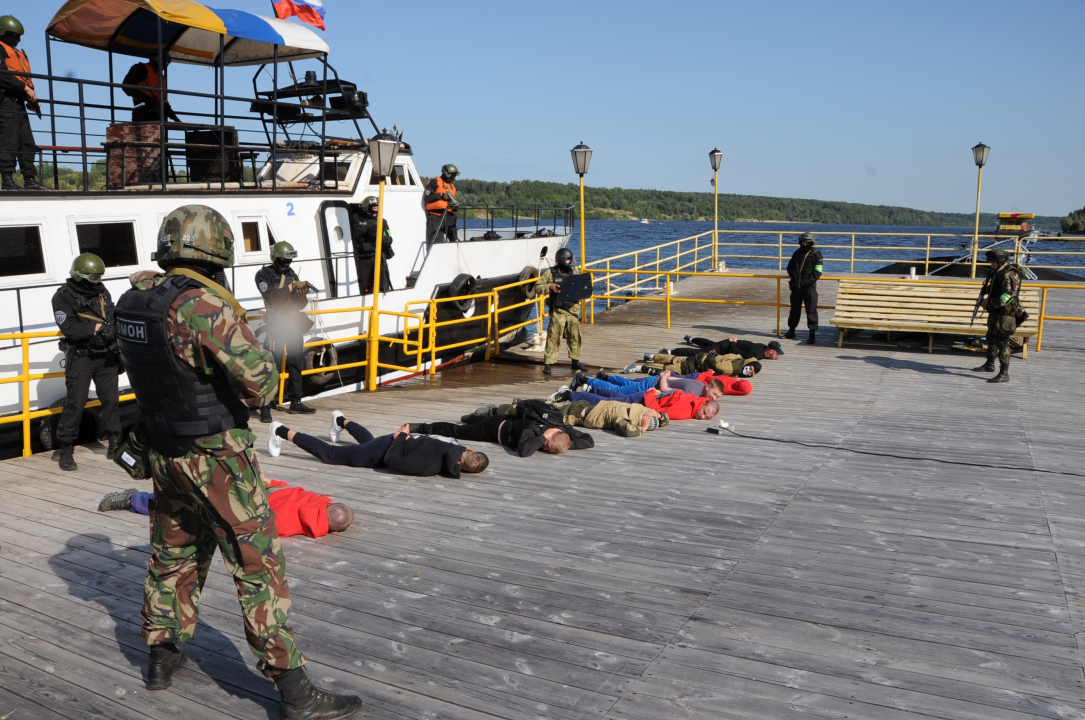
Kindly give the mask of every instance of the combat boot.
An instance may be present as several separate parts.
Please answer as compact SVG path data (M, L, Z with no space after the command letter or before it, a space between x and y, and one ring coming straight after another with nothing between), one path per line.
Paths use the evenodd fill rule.
M59 466L61 470L68 471L75 471L79 469L74 459L74 450L73 445L69 444L61 446L59 457Z
M173 675L188 661L188 654L186 650L178 648L172 643L150 646L150 660L148 668L146 686L147 690L165 690L171 686Z
M988 358L984 364L980 366L976 367L971 370L974 372L994 372L996 368L995 367L994 358Z
M808 339L806 344L811 345L816 344L816 331L810 330Z
M336 694L311 684L303 667L285 671L272 678L281 695L278 716L278 720L334 720L351 716L362 707L362 700L358 696Z
M545 364L543 369L543 373L548 375L552 374L552 365L549 364Z
M464 424L472 424L486 419L497 414L498 407L493 404L489 404L478 407L471 413L461 416L460 421Z
M24 190L45 191L49 191L50 189L39 181L36 176L26 176L24 173Z
M1009 382L1010 378L1008 372L1008 363L1004 364L1000 362L1000 368L997 375L987 380L988 383L1004 383Z
M795 339L796 337L795 328L789 328L787 332L784 336L785 339Z
M107 436L107 443L108 441L106 459L111 460L115 459L119 442L119 433L112 433Z
M273 422L272 414L270 405L261 406L260 411L259 419L261 423L268 424Z
M574 371L587 371L587 367L581 363L579 359L573 359L571 362L571 366Z
M317 413L315 409L305 405L300 401L292 401L289 405L287 411L291 414L313 414Z
M13 173L3 173L0 177L0 190L8 191L9 190L18 190L22 189L14 182Z

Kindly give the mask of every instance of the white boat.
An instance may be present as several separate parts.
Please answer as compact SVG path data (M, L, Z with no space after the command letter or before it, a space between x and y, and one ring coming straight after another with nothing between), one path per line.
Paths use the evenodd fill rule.
M648 225L650 224L648 220L646 219L642 219L640 222L641 225Z
M77 254L95 251L107 264L104 281L115 300L129 287L128 276L139 270L158 268L151 258L162 217L183 204L211 205L231 222L237 261L226 277L242 305L256 311L263 305L253 275L268 261L270 245L287 239L299 253L293 268L317 288L315 300L321 310L368 307L373 297L361 294L352 251L350 215L353 205L378 192L360 122L368 122L376 132L365 93L340 78L327 60L328 46L303 25L231 11L224 15L224 32L214 33L173 13L168 24L143 5L79 3L74 11L53 19L46 36L114 54L146 53L147 41L175 62L205 65L215 76L215 93L183 91L169 83L170 104L181 114L198 122L133 124L117 121L132 109L113 102L123 96L120 84L34 74L44 118L34 124L43 159L52 165L42 175L62 189L74 176L76 188L51 192L7 192L0 195L0 333L56 331L50 300ZM409 144L403 142L385 193L384 211L394 239L389 271L393 289L380 295L380 310L426 314L430 298L486 291L531 274L567 242L572 228L571 207L461 208L460 233L460 242L427 245L422 178ZM439 345L484 336L489 307L468 302L441 304L438 318L480 315L482 320L440 329ZM367 332L368 317L360 311L319 315L311 338L350 338ZM307 395L361 388L362 374L356 369L305 377ZM60 372L62 356L54 338L32 340L30 355L31 373ZM257 97L232 97L220 92L228 66L257 65L253 85ZM63 377L32 382L29 397L30 409L49 408L66 394ZM0 416L20 412L22 400L20 383L0 384ZM0 342L0 364L9 374L21 372L20 340ZM0 424L0 456L17 446L19 423ZM365 345L338 345L339 363L365 360ZM405 318L381 315L381 336L402 334ZM381 362L415 366L397 345L381 350ZM289 59L291 74L310 68L302 81L279 83L279 68ZM502 327L526 320L531 307L510 311ZM318 351L307 360L313 367L328 366L328 355ZM516 287L499 300L504 306L524 299ZM90 184L104 161L106 170L101 189ZM469 344L440 354L437 362L470 349ZM103 9L123 8L128 15L102 18ZM93 433L95 419L89 413L84 432ZM383 372L382 383L405 373ZM258 89L258 81L271 77L271 87ZM208 113L185 112L202 103ZM169 34L157 45L156 31Z

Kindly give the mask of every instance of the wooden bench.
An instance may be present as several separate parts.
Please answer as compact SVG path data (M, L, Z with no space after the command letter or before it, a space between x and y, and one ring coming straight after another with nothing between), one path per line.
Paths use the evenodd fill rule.
M885 282L854 280L840 281L834 315L830 323L838 327L839 335L838 347L842 347L849 330L883 330L887 332L920 332L929 334L928 352L933 352L934 334L982 335L986 333L987 313L981 309L974 324L970 323L980 286L911 282ZM1030 317L1014 334L1022 340L1023 354L1027 358L1028 339L1038 333L1039 290L1023 287L1018 298Z

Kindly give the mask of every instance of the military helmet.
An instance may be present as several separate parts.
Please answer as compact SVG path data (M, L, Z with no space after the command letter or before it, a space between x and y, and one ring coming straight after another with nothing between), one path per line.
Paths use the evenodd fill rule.
M800 244L805 241L810 243L812 245L816 244L817 240L815 236L808 232L805 232L797 239Z
M158 248L155 258L161 268L166 269L175 264L186 260L203 262L220 267L231 267L234 263L234 237L228 221L217 211L207 206L194 204L177 208L164 219L158 233Z
M458 168L453 164L447 164L442 167L442 177L446 179L454 179L459 173Z
M273 260L282 258L283 259L294 260L297 256L297 252L289 242L281 241L274 244L271 248L270 255Z
M1009 257L1007 250L1000 248L993 248L986 251L985 257L988 262L995 262L1004 263L1008 261Z
M11 33L22 36L26 33L21 22L13 16L9 15L0 17L0 35Z
M559 266L571 267L573 258L573 253L567 248L562 247L555 254L555 260Z
M374 196L367 196L361 201L361 206L364 211L372 213L374 208L378 206L379 202L378 198Z
M100 257L92 253L83 253L75 258L71 266L70 273L71 278L77 281L84 281L92 283L96 283L100 282L105 271L105 266Z

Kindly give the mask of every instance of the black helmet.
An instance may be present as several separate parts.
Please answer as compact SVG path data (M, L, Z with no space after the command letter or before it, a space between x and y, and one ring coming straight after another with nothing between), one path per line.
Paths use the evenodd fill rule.
M366 196L361 203L362 210L367 214L375 216L377 211L379 202L377 197L373 196Z
M804 232L798 239L799 243L807 242L811 244L811 245L815 245L818 239L809 232Z
M998 262L1001 264L1007 262L1009 258L1009 254L1006 249L998 248L988 249L985 255L987 262Z
M451 164L445 164L442 168L442 177L446 180L453 180L459 173L458 169L455 165Z
M555 260L559 267L571 268L574 254L567 248L563 247L555 253Z

